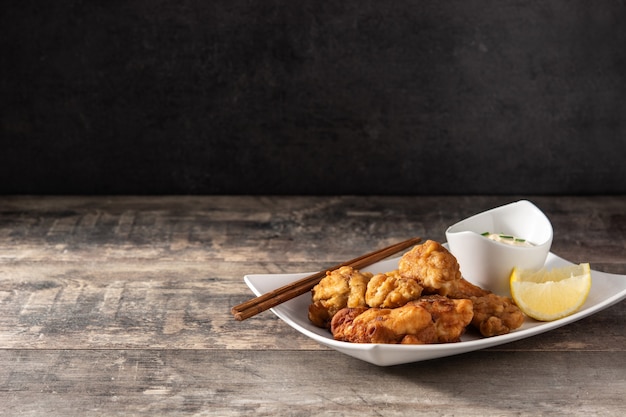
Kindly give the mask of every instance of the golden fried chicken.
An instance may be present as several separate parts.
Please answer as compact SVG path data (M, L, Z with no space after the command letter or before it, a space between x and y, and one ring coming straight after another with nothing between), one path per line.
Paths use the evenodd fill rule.
M460 336L464 333L466 328L473 318L474 314L474 306L471 300L467 299L451 299L446 297L435 295L430 296L425 296L415 301L411 301L409 304L421 306L427 310L431 315L435 326L438 343L443 343L456 342L460 340Z
M523 324L525 317L523 313L514 303L510 298L494 294L475 285L462 278L463 279L457 281L455 285L450 286L447 296L454 299L470 299L474 305L474 316L471 323L483 336L488 337L506 334L513 330L518 328Z
M403 277L417 280L424 288L425 292L432 294L446 295L455 289L462 277L458 263L456 259L447 249L437 242L428 240L422 244L416 246L402 256L399 262L399 272Z
M435 327L430 313L423 307L411 305L393 309L377 308L359 308L353 309L347 308L340 311L332 318L331 331L336 340L358 343L380 343L393 344L402 343L406 336L409 343L434 343L436 339Z
M329 272L312 291L312 303L309 307L309 319L315 325L330 329L336 339L360 343L409 343L414 344L457 342L469 324L478 329L483 336L487 337L505 334L521 326L524 321L524 315L511 299L494 294L469 282L462 277L457 260L444 246L430 239L421 245L416 246L401 258L397 270L378 274L364 273L347 266Z
M461 335L473 317L471 300L452 300L445 297L433 296L409 302L400 308L348 308L340 310L333 318L331 324L331 332L336 340L358 343L423 344L438 343L445 343L458 341Z
M523 324L525 317L523 313L513 302L510 298L500 296L490 293L483 296L477 297L471 297L474 307L474 315L471 324L478 329L483 336L488 337L506 334L513 330L518 328Z
M308 315L310 321L318 327L329 328L331 320L335 313L344 308L348 307L352 308L366 306L365 296L367 289L367 285L373 274L369 273L363 273L349 266L345 266L338 269L327 272L325 277L312 289L312 304L310 304Z
M416 246L399 260L399 272L402 277L408 279L414 279L423 286L425 294L436 294L458 299L484 295L490 292L472 284L462 277L459 265L455 257L441 244L432 240L428 240L421 245Z
M365 298L366 303L369 307L388 308L394 308L403 306L408 302L419 298L422 292L422 288L416 280L403 278L396 269L390 272L375 274L368 283Z
M524 316L522 312L509 298L496 295L469 282L462 277L457 260L447 249L437 242L427 240L424 244L416 246L402 257L399 264L399 272L405 278L412 278L418 281L424 288L424 294L437 294L456 299L471 299L474 304L474 317L471 324L478 329L482 335L487 337L509 333L523 324Z

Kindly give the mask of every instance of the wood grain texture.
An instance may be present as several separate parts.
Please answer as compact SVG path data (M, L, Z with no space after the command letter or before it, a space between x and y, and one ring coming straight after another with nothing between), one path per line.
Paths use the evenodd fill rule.
M5 415L42 415L53 410L53 415L73 415L77 410L84 416L113 415L197 415L224 416L253 415L268 416L285 415L394 416L415 415L437 416L446 415L480 416L491 415L617 415L623 408L623 393L626 387L623 371L626 364L623 352L519 352L503 354L482 352L398 367L381 368L330 352L272 351L260 350L146 350L33 351L0 351L0 376L8 390L1 392Z
M515 200L520 196L336 197L24 197L1 197L0 203L0 415L94 416L105 415L375 415L396 416L419 411L426 415L622 415L626 385L626 306L623 302L583 320L542 335L474 353L432 361L387 368L375 367L322 347L288 327L268 311L241 323L234 320L229 309L252 295L241 279L247 273L314 271L415 235L443 241L446 226L470 214ZM565 197L530 197L551 219L556 233L552 251L568 260L591 263L594 269L626 275L626 196Z

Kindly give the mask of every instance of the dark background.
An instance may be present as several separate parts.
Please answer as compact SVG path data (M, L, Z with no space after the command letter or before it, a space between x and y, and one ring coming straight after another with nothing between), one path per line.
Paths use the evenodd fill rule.
M622 1L383 1L205 0L52 1L9 0L0 8L0 194L339 194L600 194L626 193L626 4Z

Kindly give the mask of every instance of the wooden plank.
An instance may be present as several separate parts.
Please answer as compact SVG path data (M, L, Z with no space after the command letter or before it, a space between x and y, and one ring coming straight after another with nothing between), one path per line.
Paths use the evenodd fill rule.
M507 353L477 352L444 359L387 368L378 367L332 352L307 352L250 350L92 350L82 351L52 350L0 350L0 414L9 415L86 416L113 415L203 415L219 416L254 415L264 416L287 415L326 415L399 416L414 414L430 416L453 415L475 416L494 415L552 415L557 416L620 415L624 408L623 394L626 390L626 356L621 352L512 352Z
M519 199L514 196L470 197L239 197L6 197L0 199L0 415L242 415L403 415L418 410L427 415L616 415L624 407L626 364L626 303L621 303L571 325L521 341L457 357L382 369L324 348L295 331L268 312L239 323L232 318L229 308L253 296L242 280L244 274L313 271L414 235L443 241L446 226L475 212ZM588 261L598 270L626 274L626 196L531 198L549 215L555 229L554 252L576 262Z
M0 288L4 288L0 312L0 348L17 348L21 347L50 349L101 348L253 348L258 345L276 349L289 348L322 349L319 345L303 337L281 322L269 311L242 322L234 321L229 308L254 295L245 287L239 275L236 282L220 276L232 272L228 264L213 269L202 263L169 262L146 262L106 264L28 263L23 262L1 265L0 270ZM622 324L626 321L626 303L622 303L591 317L522 344L530 349L538 342L542 349L560 348L575 333L577 344L596 350L625 350L626 333Z
M260 320L250 320L243 325L233 319L229 309L240 299L253 296L239 277L237 286L227 279L215 278L205 264L173 263L157 263L101 265L45 264L39 262L28 265L22 263L2 266L0 270L0 288L5 288L0 308L0 348L58 348L62 349L119 347L126 348L156 347L201 348L234 348L274 344L275 338L284 341L276 346L284 346L287 340L294 340L294 347L316 348L317 344L297 335L269 312ZM268 334L265 339L256 333Z

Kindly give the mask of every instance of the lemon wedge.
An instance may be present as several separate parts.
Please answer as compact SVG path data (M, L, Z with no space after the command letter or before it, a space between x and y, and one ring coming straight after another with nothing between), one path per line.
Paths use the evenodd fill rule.
M591 288L591 271L588 263L554 268L550 270L544 268L536 270L513 269L510 276L510 284L511 296L519 308L528 316L541 321L550 321L565 317L574 313L585 303Z

